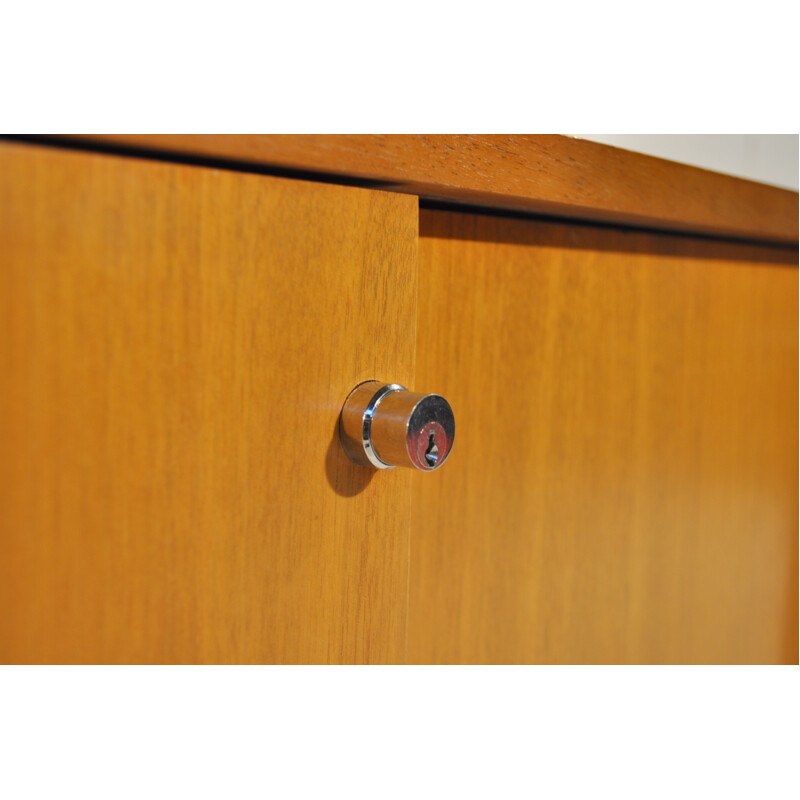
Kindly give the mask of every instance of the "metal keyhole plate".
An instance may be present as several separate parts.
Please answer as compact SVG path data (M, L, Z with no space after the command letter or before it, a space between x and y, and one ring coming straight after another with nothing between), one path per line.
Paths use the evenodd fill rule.
M440 469L451 453L455 434L455 420L451 406L441 395L410 392L399 384L390 384L372 380L357 385L348 396L340 414L339 433L342 445L349 458L356 464L387 470L400 466L429 472Z

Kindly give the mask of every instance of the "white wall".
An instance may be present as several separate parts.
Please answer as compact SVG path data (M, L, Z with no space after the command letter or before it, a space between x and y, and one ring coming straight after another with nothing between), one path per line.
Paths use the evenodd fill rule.
M578 134L579 137L651 155L790 189L798 191L798 135L741 135L737 134L703 135L602 135Z

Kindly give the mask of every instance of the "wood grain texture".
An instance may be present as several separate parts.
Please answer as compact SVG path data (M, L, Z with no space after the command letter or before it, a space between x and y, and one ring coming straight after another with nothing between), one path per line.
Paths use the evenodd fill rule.
M795 254L656 235L429 211L421 214L417 385L435 387L452 403L459 429L452 456L439 473L414 477L408 659L413 663L798 662L798 277Z
M201 135L116 134L75 136L81 140L238 161L285 169L302 170L372 182L377 187L418 195L425 199L672 230L702 232L732 237L798 242L798 193L584 140L555 135Z
M410 474L374 475L347 462L334 438L341 403L355 383L378 375L413 384L417 264L417 201L402 195L24 146L0 145L0 384L0 662L401 662L405 661Z

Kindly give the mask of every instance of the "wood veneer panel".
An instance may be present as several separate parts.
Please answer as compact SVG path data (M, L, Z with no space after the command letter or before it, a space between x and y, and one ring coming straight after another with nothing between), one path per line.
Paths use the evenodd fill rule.
M556 135L210 135L120 134L76 136L88 141L235 160L274 167L310 171L368 181L387 189L415 194L427 199L673 230L702 232L735 237L794 242L798 240L798 193L588 141Z
M0 147L0 384L0 662L401 662L405 660L410 475L400 471L380 481L347 461L333 437L341 404L353 384L382 375L413 385L417 263L417 201L402 195L24 146L4 145Z
M434 387L451 401L459 425L450 461L435 475L414 477L408 660L422 663L612 662L797 662L798 656L798 271L781 252L729 246L682 238L429 211L421 214L417 384Z

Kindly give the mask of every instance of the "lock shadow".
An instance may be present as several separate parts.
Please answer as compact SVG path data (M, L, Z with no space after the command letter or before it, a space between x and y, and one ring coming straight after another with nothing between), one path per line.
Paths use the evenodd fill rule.
M339 421L338 416L333 429L332 437L326 455L325 464L326 476L330 485L337 494L344 497L353 497L365 490L375 474L376 470L354 464L345 453L339 440Z

